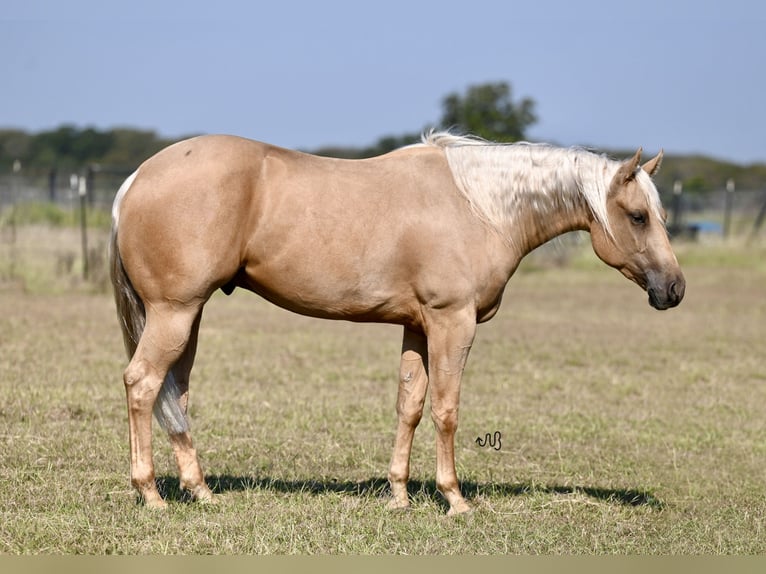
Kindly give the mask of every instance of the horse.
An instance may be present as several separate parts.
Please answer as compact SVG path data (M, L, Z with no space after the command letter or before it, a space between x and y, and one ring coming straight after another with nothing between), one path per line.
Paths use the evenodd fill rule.
M623 162L588 150L533 143L500 144L465 135L431 131L422 135L422 141L373 158L353 160L322 157L230 135L204 135L172 144L144 162L121 185L113 203L110 248L110 273L128 361L123 377L128 409L131 483L146 507L163 508L167 505L157 490L152 457L152 412L168 435L177 463L181 487L199 502L215 500L205 481L187 422L189 378L195 355L203 306L218 288L229 294L236 288L247 289L292 312L319 318L398 324L403 328L396 407L397 425L388 476L391 509L409 508L407 485L413 436L423 414L426 391L430 385L430 413L436 432L436 487L449 505L449 516L472 510L461 493L455 467L454 441L462 376L478 324L490 320L498 311L506 284L526 254L555 237L574 230L588 230L596 256L647 291L650 305L660 311L680 304L686 284L665 228L666 216L651 178L661 166L662 152L641 166L642 149Z

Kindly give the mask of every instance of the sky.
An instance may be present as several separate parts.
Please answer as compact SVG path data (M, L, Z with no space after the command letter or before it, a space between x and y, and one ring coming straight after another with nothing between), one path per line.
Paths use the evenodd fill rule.
M476 84L503 81L511 83L514 99L533 98L539 120L528 131L528 140L615 150L644 149L646 153L701 154L742 164L766 161L766 4L761 0L643 0L639 1L553 0L436 0L193 1L159 0L85 1L3 0L0 23L0 127L39 132L66 124L101 129L124 127L154 130L161 136L174 138L198 133L228 133L308 151L325 145L364 146L383 136L417 132L439 121L444 96Z

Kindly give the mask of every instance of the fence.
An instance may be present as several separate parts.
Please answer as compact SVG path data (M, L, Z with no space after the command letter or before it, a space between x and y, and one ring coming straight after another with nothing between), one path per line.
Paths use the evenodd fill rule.
M111 203L118 187L130 170L89 168L75 173L60 173L52 171L24 172L17 163L11 173L0 175L0 286L10 285L33 291L59 291L80 288L103 290L107 288L106 249L109 232L109 215Z
M109 213L115 193L132 168L95 166L73 173L48 171L26 172L16 164L14 171L0 175L0 286L9 282L30 290L63 290L85 286L99 290L107 288L106 249L109 232ZM766 229L761 229L766 213L766 190L736 190L732 187L715 191L686 193L681 190L660 190L664 204L668 211L668 227L675 240L698 241L718 241L728 238L760 238L766 235ZM557 259L562 259L560 248L552 250Z
M42 170L24 171L17 162L12 173L0 174L0 209L22 203L51 203L65 208L78 201L81 188L85 188L88 207L106 210L109 209L117 189L123 180L132 172L134 168L107 166L89 166L83 169L74 171L50 170Z
M737 192L732 184L726 189L707 192L684 193L680 191L663 194L663 202L668 212L668 227L672 236L696 240L711 238L745 237L751 239L762 233L761 229L766 213L766 190L741 190Z

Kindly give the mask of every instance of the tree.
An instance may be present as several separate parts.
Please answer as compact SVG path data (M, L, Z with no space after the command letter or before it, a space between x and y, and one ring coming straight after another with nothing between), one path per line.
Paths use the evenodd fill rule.
M538 120L534 112L535 102L529 98L525 98L516 104L512 99L511 85L507 81L469 86L465 94L451 93L442 100L443 110L441 120L435 125L440 129L453 129L459 132L478 136L488 140L502 142L511 142L525 139L526 129ZM359 158L379 155L408 144L419 142L421 132L380 137L373 145L363 148L325 147L313 152L321 155L349 158Z
M0 171L10 171L15 160L26 159L32 138L29 134L21 130L11 129L0 129Z
M493 141L510 142L525 139L526 129L538 120L534 112L535 102L527 97L516 103L512 100L512 89L508 82L498 82L470 86L464 95L452 93L443 98L443 113L440 123L441 129L455 129Z
M104 154L100 161L109 166L137 166L146 159L173 141L161 138L153 131L124 128L116 128L111 131L112 144L108 151Z

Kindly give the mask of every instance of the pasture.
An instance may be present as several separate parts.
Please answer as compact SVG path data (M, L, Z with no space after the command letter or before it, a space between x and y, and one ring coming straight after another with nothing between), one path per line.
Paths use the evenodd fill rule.
M173 455L166 437L156 428L154 444L159 486L170 504L166 511L151 511L138 504L128 476L127 416L121 374L126 363L111 294L71 282L25 290L6 282L0 294L0 548L3 554L61 553L116 554L520 554L763 554L766 550L766 257L763 246L676 245L688 283L686 298L678 308L661 313L650 308L642 291L594 259L587 244L563 268L530 258L510 281L499 315L479 329L464 378L456 446L458 474L473 514L451 518L435 485L434 429L427 415L416 432L413 451L410 512L388 512L386 475L394 436L400 327L314 320L287 313L248 293L216 294L205 310L191 389L191 424L204 469L219 503L195 505L180 494ZM499 449L477 444L476 439L500 431Z

